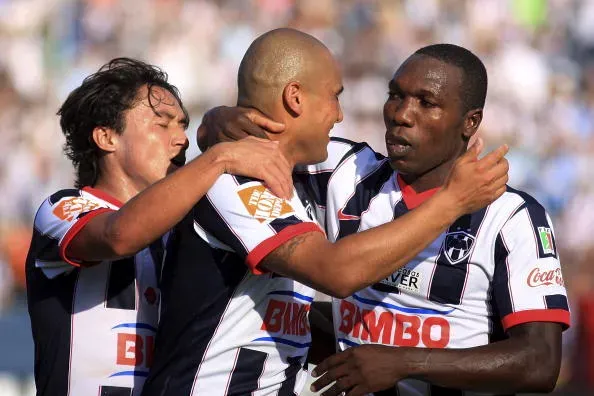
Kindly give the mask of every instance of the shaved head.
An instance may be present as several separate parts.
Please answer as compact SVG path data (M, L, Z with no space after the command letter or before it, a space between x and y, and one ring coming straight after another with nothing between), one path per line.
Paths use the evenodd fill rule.
M249 47L241 62L238 75L238 106L253 107L266 113L270 112L274 102L280 99L284 88L289 82L299 82L305 89L319 77L328 67L328 62L334 62L334 59L324 44L312 36L297 30L286 28L271 30L257 38Z

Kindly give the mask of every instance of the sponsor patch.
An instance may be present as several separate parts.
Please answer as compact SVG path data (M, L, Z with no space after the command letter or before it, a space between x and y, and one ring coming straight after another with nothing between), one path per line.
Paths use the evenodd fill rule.
M283 199L277 197L262 185L258 185L245 188L238 191L238 195L249 213L251 215L261 223L274 220L275 219L294 212L294 210L290 204Z
M96 202L87 199L82 197L70 197L72 198L65 199L61 201L55 206L53 210L53 214L60 219L67 221L71 221L81 214L94 210L103 206Z
M553 241L552 232L550 228L546 227L538 227L539 238L544 254L555 254L555 251Z
M392 274L388 277L380 281L380 283L388 286L395 287L399 289L419 293L420 291L421 277L421 273L407 268L400 268L399 270Z
M475 240L474 236L462 231L448 233L445 237L444 246L444 252L448 260L452 264L456 264L462 261L469 256L473 244Z
M527 279L527 283L529 287L547 286L558 285L564 287L564 282L560 268L549 270L542 270L538 268L533 268L528 275Z

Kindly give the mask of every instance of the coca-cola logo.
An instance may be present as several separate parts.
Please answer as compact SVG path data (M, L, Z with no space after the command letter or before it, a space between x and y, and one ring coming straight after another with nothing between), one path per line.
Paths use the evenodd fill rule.
M528 286L533 287L543 286L548 286L556 284L560 286L564 286L564 283L560 267L553 270L546 271L542 271L538 268L534 268L529 274L527 280Z

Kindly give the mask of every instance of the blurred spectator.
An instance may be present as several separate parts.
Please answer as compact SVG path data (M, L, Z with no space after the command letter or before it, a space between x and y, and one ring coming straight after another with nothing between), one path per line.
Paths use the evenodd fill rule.
M376 150L384 152L382 109L389 77L406 56L421 46L438 42L451 42L468 47L484 60L491 78L485 116L480 132L490 147L502 142L510 143L511 185L530 192L545 204L552 215L569 288L576 300L589 299L583 276L594 277L594 269L589 263L594 253L594 240L588 232L594 228L594 19L594 0L153 0L0 0L0 177L0 187L4 197L0 202L0 313L10 311L22 287L22 247L29 242L27 233L34 215L33 210L47 193L72 184L72 168L61 152L63 141L55 112L70 90L110 58L124 55L140 58L162 66L181 91L195 127L206 109L219 104L234 104L236 72L240 59L255 36L274 27L293 26L319 37L337 56L343 67L345 91L343 97L345 119L332 133L369 142ZM580 337L567 337L568 348ZM571 368L567 365L565 378L571 378Z

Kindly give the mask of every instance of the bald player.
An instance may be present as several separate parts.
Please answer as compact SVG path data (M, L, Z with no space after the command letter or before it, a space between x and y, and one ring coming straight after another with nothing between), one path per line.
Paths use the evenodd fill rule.
M505 147L477 161L480 147L475 146L458 160L443 188L418 208L395 221L330 243L313 217L309 199L300 185L296 185L292 200L284 200L275 196L257 180L229 174L221 176L207 194L175 229L169 246L162 279L162 306L154 361L142 395L212 395L259 394L292 395L299 393L305 380L304 363L311 340L307 315L316 289L337 297L345 297L388 276L418 253L460 216L484 206L502 194L507 178L507 165L504 159ZM268 136L278 142L284 155L292 165L316 163L326 159L329 130L342 119L338 96L342 90L341 75L336 63L326 47L313 37L291 29L278 29L264 34L253 42L242 60L238 80L238 104L255 108L287 125L283 132Z

